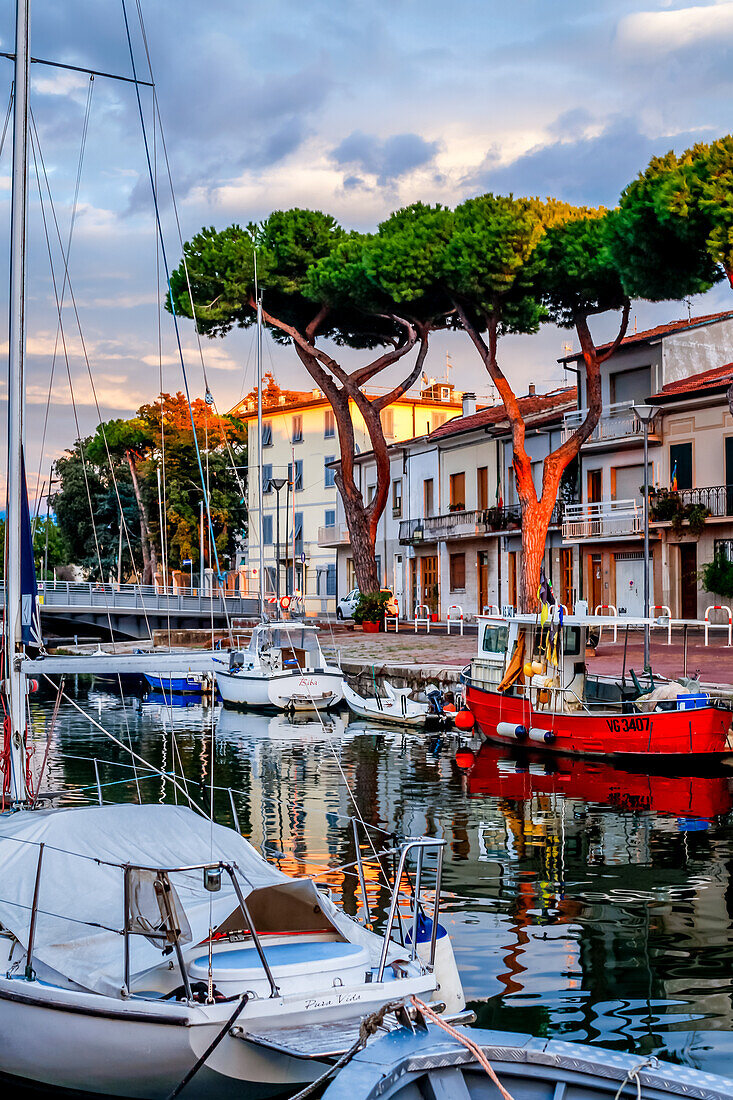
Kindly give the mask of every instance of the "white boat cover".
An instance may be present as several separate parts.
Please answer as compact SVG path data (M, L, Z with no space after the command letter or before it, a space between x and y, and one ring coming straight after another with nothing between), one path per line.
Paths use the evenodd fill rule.
M40 845L44 844L33 958L55 973L83 988L120 998L124 978L123 947L123 864L164 870L221 860L235 866L245 898L251 890L293 880L265 862L250 844L235 831L213 823L188 808L163 804L143 805L121 804L47 811L19 812L0 818L0 864L3 873L0 888L0 921L27 947ZM202 870L169 875L189 923L194 945L204 939L238 907L228 874L223 872L221 890L212 894L204 888ZM130 935L130 971L133 978L162 962L161 948L140 935Z

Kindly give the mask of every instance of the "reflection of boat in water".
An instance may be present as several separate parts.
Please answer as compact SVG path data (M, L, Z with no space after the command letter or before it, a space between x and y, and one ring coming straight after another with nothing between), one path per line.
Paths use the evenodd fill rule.
M556 794L589 802L608 805L624 811L650 811L682 817L709 819L728 812L733 805L729 779L723 776L677 776L644 774L617 768L610 764L567 757L533 759L523 754L508 756L505 750L486 743L472 759L470 753L458 753L457 763L467 770L467 788L470 795L487 795L514 800L526 800L537 794Z
M186 709L190 711L195 707L204 712L201 693L173 693L166 691L148 691L141 701L141 710L154 707L158 708L163 707L177 709Z
M466 703L485 739L507 745L523 745L539 750L630 762L639 767L667 765L686 768L691 758L714 761L731 754L728 741L732 713L716 704L693 682L666 681L649 675L641 683L635 675L613 677L589 674L585 658L591 632L609 624L607 617L582 615L564 616L560 611L558 620L540 621L539 617L524 614L511 618L479 616L477 655L463 674ZM642 629L654 624L654 619L614 618L614 627Z
M339 743L346 728L345 717L339 713L324 714L322 722L311 714L288 714L284 713L270 714L251 712L244 713L222 707L219 714L216 732L218 738L237 740L245 738L280 741L292 741L325 742L332 739Z
M145 672L144 677L152 691L178 695L200 695L210 690L211 684L211 675L203 673L191 673L177 676L169 675L162 675Z

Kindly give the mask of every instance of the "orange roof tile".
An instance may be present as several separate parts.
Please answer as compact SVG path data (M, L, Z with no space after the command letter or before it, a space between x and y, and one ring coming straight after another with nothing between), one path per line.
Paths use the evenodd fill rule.
M726 319L733 318L733 311L724 311L718 313L674 321L645 330L627 335L621 342L620 347L626 347L638 343L655 340L674 333L696 328L711 323ZM582 358L582 352L575 352L559 359L558 362L568 362ZM604 350L611 346L611 341L599 346L598 350Z
M700 391L707 391L719 388L722 389L733 383L733 362L720 367L679 379L664 386L661 391L653 396L652 400L657 401L678 396L682 396Z
M577 406L577 387L568 387L548 393L522 397L518 399L520 409L528 426L538 426L558 418L559 414ZM433 440L489 426L499 427L509 424L503 402L480 410L468 416L455 417L433 430L428 439Z

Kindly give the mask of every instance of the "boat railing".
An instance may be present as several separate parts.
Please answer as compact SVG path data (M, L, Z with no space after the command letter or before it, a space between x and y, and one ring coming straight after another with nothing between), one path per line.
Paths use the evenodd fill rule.
M407 840L400 847L400 856L395 877L387 923L385 928L379 965L376 978L377 983L382 981L400 896L401 883L406 870L407 859L411 852L416 851L416 862L415 879L411 892L412 911L411 918L411 943L410 960L415 961L417 954L419 918L421 913L420 900L425 852L429 849L436 849L437 858L430 946L429 965L434 966L437 939L442 877L443 853L446 843L443 839L422 837Z

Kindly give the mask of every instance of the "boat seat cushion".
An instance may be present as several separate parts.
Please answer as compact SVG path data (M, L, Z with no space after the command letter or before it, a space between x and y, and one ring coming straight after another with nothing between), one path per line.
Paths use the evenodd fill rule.
M368 965L368 954L362 945L341 941L305 941L300 939L289 942L263 946L266 959L273 972L279 974L327 970L341 966ZM219 979L236 979L237 975L247 972L262 973L262 967L258 953L254 945L247 945L213 953L213 971ZM208 972L208 953L196 958L189 967L189 972L193 977L201 972Z

